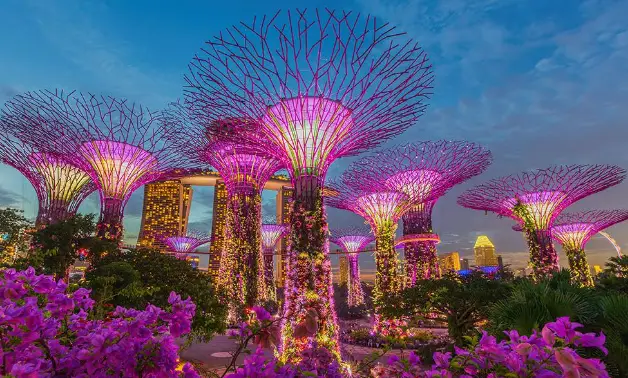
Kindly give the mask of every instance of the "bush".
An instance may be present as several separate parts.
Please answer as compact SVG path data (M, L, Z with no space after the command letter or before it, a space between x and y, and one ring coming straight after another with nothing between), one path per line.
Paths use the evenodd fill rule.
M208 341L215 333L225 331L226 308L219 300L211 278L207 274L195 269L187 262L170 255L151 250L142 249L126 253L118 252L103 256L86 276L88 286L94 290L94 296L106 304L117 306L123 304L135 308L141 308L149 303L159 306L165 306L170 292L174 291L183 296L190 296L195 303L197 311L192 323L192 331L190 340ZM115 287L118 295L111 295Z

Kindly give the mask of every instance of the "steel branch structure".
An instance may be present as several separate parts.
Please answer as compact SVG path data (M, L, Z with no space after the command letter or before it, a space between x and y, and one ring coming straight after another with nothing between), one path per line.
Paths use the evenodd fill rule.
M494 212L502 216L508 216L519 222L526 235L530 251L530 262L536 277L544 276L558 269L558 258L551 239L551 228L557 216L569 205L585 197L620 183L625 177L625 170L619 167L610 165L564 165L531 171L495 179L464 192L458 199L458 204L469 208Z
M615 224L628 220L628 210L591 210L574 213L563 213L557 217L551 229L552 237L562 245L568 260L573 280L583 285L589 286L593 286L593 280L590 271L585 252L585 246L592 236L601 231Z
M0 161L16 169L30 182L36 193L38 201L38 212L36 220L36 226L43 226L67 219L70 215L75 214L83 200L94 191L95 187L89 176L68 160L66 156L53 152L44 152L10 134L13 123L12 113L7 113L0 120Z
M463 141L448 141L442 140L411 143L380 151L356 163L357 170L347 173L356 175L347 179L371 184L369 180L364 181L364 176L381 178L390 189L403 192L410 197L413 207L403 215L403 240L409 240L405 245L407 284L413 287L417 279L437 278L440 274L436 246L438 241L432 227L432 210L437 200L454 186L484 172L493 160L489 150L474 143Z
M331 241L341 247L346 253L348 265L348 292L347 301L349 306L358 306L364 304L364 294L361 285L359 263L359 253L369 244L374 240L373 236L358 228L350 228L346 229L336 230L332 233Z
M266 297L264 273L264 258L262 254L261 215L261 195L264 185L272 175L281 168L279 160L267 156L252 148L250 142L232 140L224 131L233 127L241 127L240 123L248 121L238 118L224 119L212 121L208 124L197 122L183 105L176 103L170 105L165 115L172 137L193 163L202 166L211 165L219 172L228 192L225 226L225 243L220 259L220 265L217 283L227 294L233 320L241 321L245 315L245 310L262 302Z
M376 248L375 256L376 264L376 276L373 294L375 303L379 305L383 299L399 290L401 284L398 274L398 257L394 245L395 234L397 227L397 223L401 216L412 207L412 203L406 193L389 189L383 182L373 177L362 177L360 181L355 181L359 176L356 171L351 171L356 167L355 163L342 175L340 179L329 185L340 193L335 197L326 199L326 204L334 207L351 211L363 217L369 224L375 236ZM368 187L362 184L366 182L361 180L368 180Z
M284 314L290 316L283 324L282 359L296 361L301 350L310 347L315 339L340 359L331 280L331 267L328 256L327 227L322 204L321 191L329 165L338 158L364 151L401 132L415 123L425 110L433 79L431 68L425 53L417 44L388 24L369 16L363 17L352 12L316 11L281 12L230 28L208 42L190 64L185 91L186 102L196 118L205 123L215 120L244 117L256 121L233 132L236 138L252 139L263 152L280 160L289 171L295 189L290 229L292 250L288 257L289 266ZM316 335L294 336L304 326L308 317L315 317L318 325Z
M20 121L14 125L22 137L38 148L48 149L72 158L72 162L90 176L96 185L101 201L101 213L98 225L98 237L119 241L122 237L122 223L124 207L132 193L144 184L164 177L165 173L173 168L185 168L188 161L174 149L172 141L164 137L167 125L162 122L160 113L151 112L141 106L122 99L76 92L44 91L29 92L16 96L7 103L7 107Z
M211 236L198 232L189 232L185 235L181 236L169 236L160 238L163 243L169 247L171 253L174 253L177 258L185 259L199 247L210 242L211 240Z
M277 300L275 283L274 280L274 263L273 259L275 247L278 241L285 235L288 230L287 225L277 224L272 224L269 223L261 225L261 237L263 250L264 268L264 277L267 294L267 298L275 301Z

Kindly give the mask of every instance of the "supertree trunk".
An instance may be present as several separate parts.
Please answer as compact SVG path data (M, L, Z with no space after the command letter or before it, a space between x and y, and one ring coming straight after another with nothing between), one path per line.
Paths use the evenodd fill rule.
M415 286L417 280L439 278L440 272L438 261L436 245L434 241L427 240L408 243L404 248L404 252L406 259L406 281L409 287ZM415 206L403 216L403 235L433 234L431 215L435 201L429 201Z
M318 177L302 176L295 179L295 188L292 212L290 216L289 260L283 314L285 319L282 325L282 361L298 361L300 352L312 346L314 342L330 351L339 360L338 328L333 297L331 266L328 252L328 228L322 201L322 182Z
M265 299L266 294L264 280L264 270L261 246L261 195L255 191L243 192L230 194L227 200L225 227L225 243L221 258L218 281L219 286L227 296L231 320L237 321L243 319L246 309L256 305Z
M360 254L354 253L347 255L349 273L348 276L348 306L358 306L364 304L364 295L362 289L360 277L359 263L358 258Z
M392 294L397 293L399 286L399 279L397 270L398 264L398 260L397 253L394 247L394 240L397 225L391 222L383 226L379 227L375 234L376 242L376 251L375 255L376 269L375 285L373 292L374 301L377 313L377 308Z
M571 275L573 282L578 284L582 286L587 286L591 287L594 285L592 276L590 271L589 266L586 255L584 249L580 248L570 249L565 247L565 252L568 259Z
M266 291L266 299L268 300L277 301L276 293L276 289L274 279L274 270L273 259L274 249L268 249L264 251L263 255L264 263L264 279Z
M97 237L104 240L121 241L123 236L123 213L125 204L124 200L113 198L105 198L103 202L101 214L97 227Z
M61 200L51 200L50 204L46 207L41 207L41 199L40 202L40 206L37 217L35 225L37 227L46 226L50 224L54 224L64 220L68 219L72 214L68 208L68 202Z
M549 276L553 273L559 270L557 253L552 242L551 233L549 230L534 230L525 228L525 232L526 238L530 252L530 261L535 279L541 279Z

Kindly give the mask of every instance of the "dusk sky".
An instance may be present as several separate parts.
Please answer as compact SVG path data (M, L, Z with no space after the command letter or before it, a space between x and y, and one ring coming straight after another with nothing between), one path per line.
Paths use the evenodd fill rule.
M0 103L23 91L60 88L123 97L157 110L182 96L183 76L192 57L207 40L229 26L280 9L326 7L369 13L397 26L423 45L432 62L435 74L434 93L426 114L411 129L383 146L414 141L445 139L474 141L492 150L495 163L482 175L453 189L436 204L433 217L435 230L442 237L439 252L459 251L463 256L471 256L474 241L479 234L488 234L506 263L519 267L527 263L527 250L521 234L511 230L514 221L457 206L456 198L464 189L499 176L556 164L580 164L609 163L628 168L628 153L624 152L628 134L628 1L524 0L458 0L252 1L48 1L3 0L0 15ZM37 204L33 188L16 170L0 164L0 205L21 208L34 219ZM627 208L626 182L578 202L568 210ZM190 222L194 229L211 227L213 188L196 187ZM137 236L143 196L142 188L132 196L125 214L126 243L134 243ZM606 240L596 236L587 246L590 264L601 264L616 252ZM363 222L359 216L343 211L328 209L330 228ZM623 249L628 247L628 222L608 229ZM354 158L345 158L333 163L328 177L338 176ZM81 207L82 212L99 212L98 198L93 194ZM274 192L264 193L264 212L274 213ZM363 255L360 262L365 275L373 271L372 255Z

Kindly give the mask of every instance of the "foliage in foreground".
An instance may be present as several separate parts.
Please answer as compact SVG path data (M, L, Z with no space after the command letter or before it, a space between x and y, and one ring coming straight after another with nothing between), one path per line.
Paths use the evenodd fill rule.
M0 271L0 375L19 378L34 377L109 377L113 376L136 377L198 377L191 366L186 364L180 372L178 369L178 347L174 339L189 332L195 306L189 298L185 300L173 292L169 295L166 311L150 304L142 311L118 307L104 320L94 320L89 316L94 302L89 296L89 291L83 288L66 295L67 285L60 279L57 283L49 276L37 275L32 267L20 272L10 269Z
M211 277L201 271L195 269L186 261L178 259L171 255L145 249L141 249L125 253L118 251L102 257L86 275L87 284L93 291L93 297L101 304L116 306L125 306L135 308L142 308L149 303L159 306L167 306L169 293L173 291L183 296L192 298L196 306L196 312L192 324L192 333L189 340L195 339L205 341L209 340L215 333L225 331L226 309L217 296Z
M277 319L272 317L262 307L256 307L250 321L241 325L235 336L240 342L240 349L252 340L257 346L255 353L246 359L243 366L227 376L231 378L260 377L345 377L351 370L352 376L395 377L531 377L608 377L604 364L598 359L581 357L576 348L596 348L606 354L604 334L582 333L578 331L582 324L570 322L567 316L545 325L540 333L535 331L531 336L522 336L516 331L507 332L508 339L500 342L485 332L480 339L471 340L471 347L467 349L455 347L455 354L436 352L433 357L435 364L427 368L412 351L407 358L392 355L385 364L380 364L366 371L360 366L348 367L340 364L325 350L314 345L300 353L300 361L297 365L285 364L278 360L265 358L263 348L273 348L277 340Z

